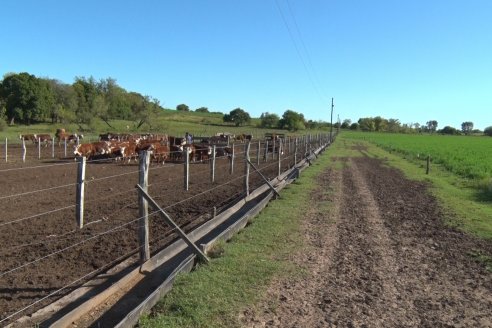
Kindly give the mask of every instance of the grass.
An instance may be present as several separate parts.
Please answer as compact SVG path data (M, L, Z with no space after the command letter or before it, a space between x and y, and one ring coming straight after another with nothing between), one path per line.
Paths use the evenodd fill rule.
M482 238L492 240L492 201L492 197L485 197L480 189L477 189L476 184L472 181L447 170L446 166L440 164L432 163L429 176L426 173L426 168L422 161L417 161L403 152L397 151L387 151L366 140L371 139L370 135L365 141L360 138L354 138L354 135L350 133L343 133L338 136L338 142L344 143L346 148L350 148L354 145L361 143L368 147L366 152L373 157L387 159L388 164L401 170L409 179L428 182L430 186L430 191L439 201L445 213L447 224Z
M310 193L317 188L316 176L330 164L330 150L322 156L295 182L284 189L281 194L281 198L273 202L244 230L233 238L230 242L219 246L221 257L213 259L209 265L201 266L191 273L179 276L172 290L154 309L152 315L143 316L139 322L139 327L241 327L239 315L245 308L253 305L264 296L266 288L274 277L293 277L304 274L302 268L294 267L289 260L290 254L306 247L299 232L304 213L308 210Z

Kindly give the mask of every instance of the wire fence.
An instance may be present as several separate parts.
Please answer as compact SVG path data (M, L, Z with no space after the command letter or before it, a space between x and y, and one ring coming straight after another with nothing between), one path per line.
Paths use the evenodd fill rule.
M56 295L61 296L69 287L82 284L89 278L103 271L120 258L137 253L142 247L138 242L136 233L144 217L138 215L139 203L135 187L141 170L132 165L117 164L115 159L97 159L86 162L89 179L70 183L56 184L60 179L55 172L48 180L55 186L36 189L36 179L29 179L51 172L62 171L62 167L80 166L73 162L0 169L0 182L15 185L15 181L9 180L8 175L2 182L2 173L23 172L28 169L34 173L25 178L33 182L26 191L15 192L16 187L8 188L14 192L0 196L0 205L12 210L13 215L0 218L0 238L8 236L12 237L2 250L2 259L0 263L0 290L11 291L9 296L12 306L0 300L0 307L7 309L0 316L0 323L12 320L23 313L31 312ZM255 172L246 172L245 158L249 157L257 163L259 171L270 179L276 177L279 172L293 166L312 148L326 141L318 140L307 143L295 141L288 145L279 142L275 152L274 143L260 142L250 144L249 152L246 144L219 146L229 151L213 159L209 156L195 161L190 167L190 172L187 178L192 182L189 190L183 189L184 163L150 164L148 188L155 200L176 219L180 226L192 229L203 220L229 207L248 193L244 188L245 178L251 176L249 183L253 189L264 182ZM77 263L77 257L86 255L79 266L85 267L88 261L87 254L94 257L91 265L96 267L85 274L88 269L78 270L80 278L73 275L57 279L52 277L53 267L64 266L64 261ZM159 238L150 239L152 248L158 249L165 246L164 241L168 242L175 232L157 220L151 220L151 232ZM38 266L42 262L47 262L40 268L36 268L37 276L32 283L37 284L40 291L35 297L23 292L22 284L15 285L30 267ZM83 183L86 187L87 197L84 201L87 218L84 227L80 230L74 217L79 200L75 198L75 191ZM215 181L211 179L212 169L217 169ZM157 211L153 211L147 215L155 218ZM66 198L76 203L67 205ZM98 260L101 250L105 255Z

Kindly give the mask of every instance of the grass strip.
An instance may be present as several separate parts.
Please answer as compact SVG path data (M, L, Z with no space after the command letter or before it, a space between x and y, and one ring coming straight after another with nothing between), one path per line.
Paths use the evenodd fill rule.
M275 277L292 277L302 274L302 268L296 267L289 261L290 254L305 246L300 231L303 218L309 207L310 193L317 188L316 177L331 163L330 154L334 151L328 150L292 184L283 189L280 199L271 202L260 215L255 218L249 226L231 239L231 241L218 246L219 250L215 250L220 257L213 259L209 265L202 265L192 272L178 277L171 292L157 304L152 313L141 318L138 327L240 327L239 315L242 311L262 299L271 280Z

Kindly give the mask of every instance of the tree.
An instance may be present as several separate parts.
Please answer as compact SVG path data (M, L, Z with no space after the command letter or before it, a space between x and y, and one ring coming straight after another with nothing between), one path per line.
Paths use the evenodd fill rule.
M234 123L236 127L246 123L249 123L251 119L250 114L240 108L237 108L233 110L228 114L223 115L223 121L226 122Z
M484 130L484 134L488 136L492 137L492 126L488 126L490 127L486 127Z
M472 123L474 122L466 121L468 122L464 122L461 124L461 128L462 132L466 135L468 135L472 132L474 124Z
M373 118L360 118L358 121L359 127L362 131L366 131L368 132L375 131L375 124Z
M176 106L176 110L179 111L189 112L190 111L189 107L185 104L180 104Z
M349 128L351 124L351 120L349 119L344 119L341 125L342 130L343 129L347 129Z
M263 128L276 128L278 125L280 118L277 114L265 112L266 113L262 113L260 117L261 122L260 125Z
M439 123L435 120L431 120L431 121L426 122L427 130L431 133L436 132L438 124Z
M205 113L209 113L209 111L207 107L202 107L198 108L194 111L196 112Z
M445 126L444 128L438 131L441 134L455 135L459 134L459 131L457 129L450 126Z
M389 118L391 119L387 120L387 131L394 132L399 132L401 128L401 124L399 120L397 119L393 119Z
M287 129L290 131L304 130L306 128L305 125L306 123L303 114L295 112L296 111L290 110L286 110L288 111L285 111L281 118L279 122L279 127L282 129Z
M359 124L355 122L350 125L350 130L357 130L359 128Z

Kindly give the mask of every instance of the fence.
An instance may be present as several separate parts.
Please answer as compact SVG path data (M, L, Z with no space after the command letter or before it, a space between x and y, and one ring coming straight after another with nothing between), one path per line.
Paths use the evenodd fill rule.
M0 183L6 187L0 193L0 205L7 214L0 219L0 238L5 241L1 262L0 285L4 295L0 300L0 307L5 310L0 319L0 323L5 324L24 314L33 312L60 297L94 276L123 261L134 263L147 261L153 253L178 238L186 238L187 233L227 208L259 186L288 168L292 167L312 150L330 139L327 135L265 142L259 141L241 144L231 144L231 156L214 156L220 147L216 145L208 164L203 161L158 165L151 163L149 154L142 155L138 164L116 164L114 159L88 160L82 159L65 163L0 169ZM159 217L168 216L167 224L163 224ZM150 211L147 207L149 201L155 202ZM33 286L38 291L34 297L32 291ZM142 187L140 192L135 187L135 183ZM26 282L25 275L32 276Z

